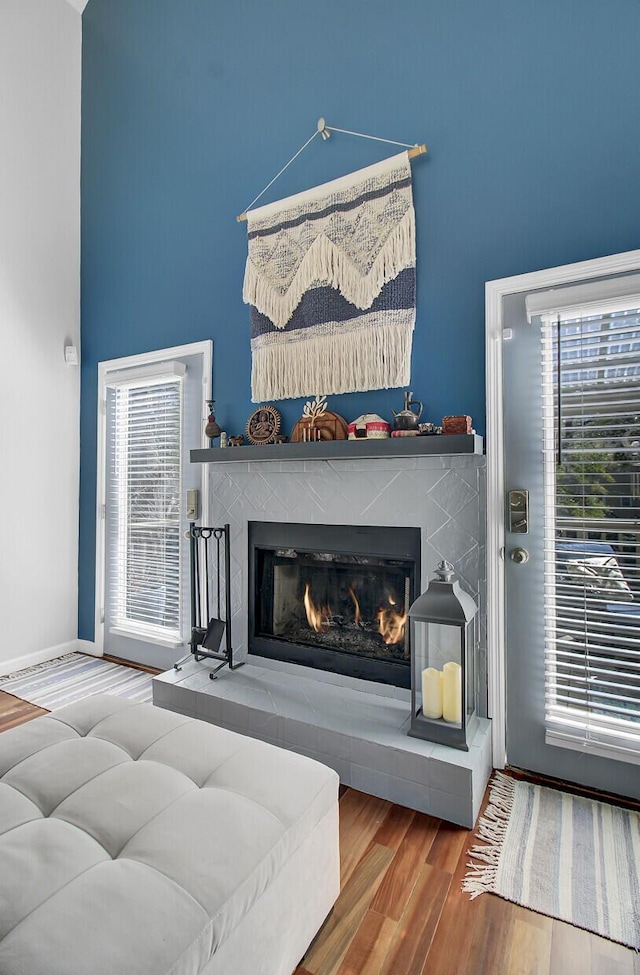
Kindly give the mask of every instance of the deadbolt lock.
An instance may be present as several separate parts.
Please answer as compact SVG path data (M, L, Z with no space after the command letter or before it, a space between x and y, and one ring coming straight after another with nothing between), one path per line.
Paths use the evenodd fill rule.
M528 533L529 528L528 519L529 493L527 490L519 489L510 491L508 496L509 502L509 531L513 533L524 534Z

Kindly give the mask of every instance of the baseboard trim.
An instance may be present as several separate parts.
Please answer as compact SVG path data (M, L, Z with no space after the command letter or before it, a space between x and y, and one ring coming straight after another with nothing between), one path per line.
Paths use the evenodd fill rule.
M640 800L633 798L603 791L576 783L567 781L542 774L525 770L511 766L506 766L505 772L516 780L530 782L536 785L557 790L595 801L602 802L634 810L640 813Z
M0 661L0 676L4 676L39 664L63 655L77 650L77 639L72 639L65 643L50 647L41 649L41 650L15 657L5 661Z
M32 667L72 652L80 652L97 657L103 657L103 652L95 642L74 638L64 643L27 654L15 657L5 661L0 661L0 677Z

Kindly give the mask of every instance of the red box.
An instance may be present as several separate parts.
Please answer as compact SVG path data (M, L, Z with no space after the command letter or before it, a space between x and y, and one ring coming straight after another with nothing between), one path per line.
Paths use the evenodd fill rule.
M470 416L464 415L448 416L443 417L442 425L443 429L443 434L456 435L468 435L472 433L472 420Z

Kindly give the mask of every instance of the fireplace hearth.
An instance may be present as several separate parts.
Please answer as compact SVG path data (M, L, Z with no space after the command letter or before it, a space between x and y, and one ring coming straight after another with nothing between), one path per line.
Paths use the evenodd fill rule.
M420 580L420 529L383 526L308 525L267 522L249 522L249 653L402 687L410 687L410 663L405 631L408 609L416 594L416 580Z
M209 679L207 663L188 662L181 673L173 671L154 678L154 703L306 754L338 770L342 783L433 816L471 827L476 820L491 766L491 734L486 715L486 684L484 526L485 462L478 437L475 454L461 455L457 436L311 444L204 451L200 460L210 461L208 523L230 524L233 652L247 664L231 674L223 670L215 681ZM300 644L304 651L321 654L320 671L266 657L279 655L285 641L275 640L276 648L262 649L273 637L255 637L255 542L249 560L249 523L273 522L338 526L338 544L346 522L360 526L376 526L411 527L413 538L420 537L421 575L416 565L414 596L424 590L434 567L444 558L455 564L465 589L479 604L479 720L468 752L443 747L408 736L411 709L409 689L340 676L325 659L334 651ZM298 545L265 538L265 544L275 550ZM359 542L341 552L349 556L363 552ZM386 539L365 552L386 553ZM400 558L414 549L410 544L391 554ZM411 672L407 664L385 662L385 666ZM315 550L329 553L335 546L321 542ZM335 657L359 659L340 650Z

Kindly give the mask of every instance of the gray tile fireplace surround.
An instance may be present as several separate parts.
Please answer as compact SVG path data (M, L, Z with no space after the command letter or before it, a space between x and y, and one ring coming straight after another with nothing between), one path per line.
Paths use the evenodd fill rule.
M248 521L257 521L418 527L421 531L422 586L423 590L442 557L453 562L463 587L475 597L480 607L480 633L478 714L486 714L484 524L484 457L477 455L430 455L323 460L217 461L209 465L210 506L207 520L210 525L230 524L233 655L248 662L234 673L224 670L211 682L207 662L189 661L180 672L171 671L153 678L154 703L304 753L335 768L344 784L470 828L474 824L491 769L490 721L479 717L467 753L407 736L410 712L409 691L247 654L247 575Z
M407 736L410 712L409 691L312 670L292 664L252 657L251 662L233 672L224 669L213 682L205 662L189 661L181 672L171 671L153 678L153 700L154 704L299 752L334 768L345 785L467 827L474 825L491 769L491 738L487 719L479 719L468 753Z

